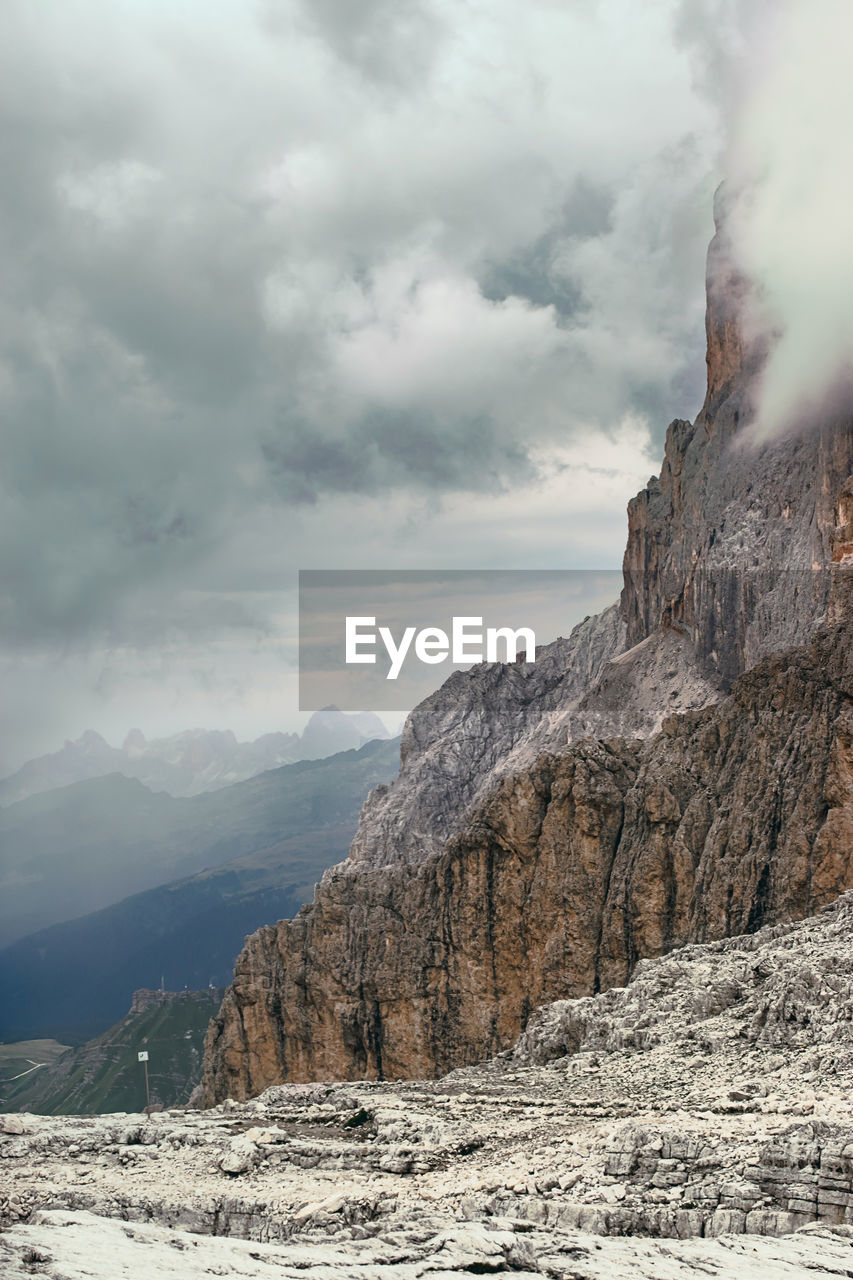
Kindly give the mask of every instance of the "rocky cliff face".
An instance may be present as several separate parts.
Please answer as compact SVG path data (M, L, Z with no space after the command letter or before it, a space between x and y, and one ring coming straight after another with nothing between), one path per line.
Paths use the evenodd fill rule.
M721 696L740 673L771 652L806 641L827 612L835 503L840 489L853 471L853 426L835 421L758 447L744 435L764 354L759 344L744 341L740 320L750 289L733 261L726 226L724 197L718 195L707 273L707 394L695 423L677 420L668 427L662 470L630 504L620 605L582 623L570 636L547 647L533 666L483 666L455 675L411 714L404 731L400 777L368 798L349 862L381 866L400 861L418 861L438 851L501 778L529 765L541 750L557 750L585 736L646 736L657 731L666 715L703 706Z
M709 249L707 281L708 384L705 402L694 424L677 420L668 427L662 470L629 505L628 539L623 565L625 580L621 603L627 647L638 644L662 625L674 627L690 641L697 664L709 678L725 685L767 653L806 640L826 612L835 504L840 489L853 470L853 429L848 421L830 421L769 442L754 443L747 430L764 353L759 344L748 345L741 335L739 317L748 300L749 288L732 263L722 206L718 198L717 231Z
M401 862L419 862L442 849L448 838L463 827L469 810L491 790L498 779L528 762L549 742L566 742L565 722L602 669L623 645L623 629L618 608L613 606L600 615L585 620L567 639L562 637L539 652L535 664L482 664L467 672L458 672L410 714L402 735L400 776L392 783L373 790L364 808L348 862L352 870Z
M844 422L754 448L743 439L761 352L744 344L737 318L748 288L731 264L722 224L708 254L708 395L696 423L672 423L661 473L631 505L621 603L549 648L533 667L481 667L452 679L412 714L404 734L400 777L368 798L349 860L326 874L311 907L249 939L206 1045L204 1098L247 1097L280 1080L428 1076L492 1054L513 1042L535 1007L558 998L583 996L626 982L636 961L682 944L751 931L765 922L807 916L853 883L853 620L839 576L853 524L853 500L844 483L853 470L853 428Z
M752 931L768 921L801 918L831 902L853 879L853 630L846 624L819 636L810 646L768 659L738 681L730 697L708 709L667 720L661 733L647 742L585 740L561 755L541 755L530 769L504 780L442 853L420 864L390 867L355 876L343 867L328 875L314 902L293 921L260 930L249 939L207 1043L204 1087L206 1100L250 1096L277 1080L427 1077L496 1053L514 1041L534 1008L561 997L582 996L626 982L638 958L659 955L678 945Z

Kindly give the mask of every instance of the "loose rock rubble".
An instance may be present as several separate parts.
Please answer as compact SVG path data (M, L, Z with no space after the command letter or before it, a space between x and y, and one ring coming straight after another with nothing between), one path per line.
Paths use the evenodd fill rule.
M431 1082L281 1085L246 1103L141 1116L6 1117L0 1135L0 1275L42 1275L50 1280L269 1275L376 1280L480 1274L569 1277L789 1276L853 1274L853 894L817 918L643 962L627 988L538 1010L513 1052Z

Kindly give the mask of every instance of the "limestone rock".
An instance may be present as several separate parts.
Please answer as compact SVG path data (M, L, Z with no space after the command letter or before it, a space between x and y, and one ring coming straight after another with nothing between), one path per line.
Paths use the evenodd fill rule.
M836 623L853 613L853 476L851 476L840 491L836 512L836 524L832 539L832 580L828 616L830 623Z
M261 1158L257 1144L247 1134L233 1139L219 1161L219 1168L225 1173L236 1176L245 1173L254 1166Z
M853 647L849 625L820 634L809 646L768 659L738 680L730 697L711 707L666 721L663 732L646 742L584 740L561 755L542 755L528 771L503 780L444 851L420 864L327 875L310 908L249 938L218 1016L210 1026L205 1057L204 1101L249 1096L280 1080L432 1076L510 1046L537 1005L626 983L638 959L659 955L679 945L753 930L764 923L808 916L853 884Z
M29 1117L28 1133L0 1142L1 1183L16 1190L0 1196L0 1270L4 1276L43 1275L111 1280L115 1274L166 1274L189 1280L212 1274L322 1276L329 1280L399 1280L481 1273L659 1280L659 1276L751 1276L848 1275L853 1222L853 892L815 916L641 961L627 987L537 1010L511 1053L455 1071L439 1081L278 1084L253 1101L153 1117ZM223 1176L223 1154L247 1153L242 1172Z
M621 644L621 623L616 605L577 626L568 639L560 639L538 651L536 664L481 664L466 672L455 672L443 686L424 701L409 715L402 734L400 775L393 783L375 788L367 799L346 867L352 871L400 862L419 862L442 849L447 840L464 826L468 813L493 788L498 779L530 761L549 742L565 742L568 731L563 722Z

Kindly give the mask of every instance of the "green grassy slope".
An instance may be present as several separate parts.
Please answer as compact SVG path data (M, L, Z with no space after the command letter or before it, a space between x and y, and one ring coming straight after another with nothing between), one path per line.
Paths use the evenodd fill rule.
M69 1046L60 1043L54 1039L33 1039L0 1045L0 1110L3 1110L3 1097L13 1090L16 1094L23 1093L34 1084L36 1074L46 1067L51 1067L69 1050Z
M36 1045L56 1042L26 1042L0 1047L0 1111L29 1111L41 1114L98 1114L118 1111L137 1112L145 1107L144 1069L137 1056L141 1049L149 1051L149 1085L152 1105L167 1107L185 1103L200 1077L204 1034L222 996L222 990L148 994L150 1001L145 1008L134 1009L106 1032L77 1049L66 1049L48 1065L14 1080L20 1058L38 1057L30 1052Z

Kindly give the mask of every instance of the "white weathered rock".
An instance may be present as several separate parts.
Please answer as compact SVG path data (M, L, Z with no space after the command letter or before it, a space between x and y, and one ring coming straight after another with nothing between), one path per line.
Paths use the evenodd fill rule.
M247 1135L233 1139L219 1161L219 1167L223 1172L233 1175L237 1175L245 1173L261 1160L261 1156L257 1144Z
M36 1265L48 1280L160 1275L185 1280L205 1275L313 1274L323 1280L392 1280L482 1272L640 1280L701 1275L762 1280L799 1276L808 1262L830 1276L849 1274L853 1216L853 894L819 917L642 962L628 987L585 1000L558 1003L536 1012L515 1051L432 1082L278 1085L253 1102L157 1117L27 1117L25 1133L0 1135L0 1184L15 1190L0 1197L0 1275L28 1275L28 1249L51 1258Z
M851 1236L841 1229L820 1228L782 1238L738 1236L660 1242L646 1239L597 1238L581 1232L559 1235L509 1221L482 1228L437 1230L429 1223L387 1236L320 1239L284 1244L195 1236L156 1224L110 1220L83 1210L48 1210L0 1237L0 1266L4 1280L24 1280L36 1273L48 1280L207 1280L211 1275L239 1277L243 1280L303 1280L307 1274L314 1280L452 1280L474 1273L510 1274L518 1280L540 1280L543 1275L570 1280L694 1280L698 1274L709 1280L799 1280L817 1274L828 1280L847 1280L850 1274Z

